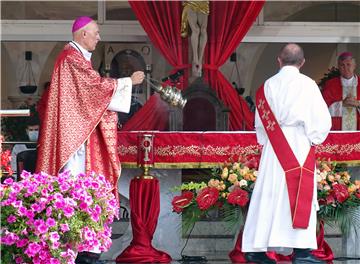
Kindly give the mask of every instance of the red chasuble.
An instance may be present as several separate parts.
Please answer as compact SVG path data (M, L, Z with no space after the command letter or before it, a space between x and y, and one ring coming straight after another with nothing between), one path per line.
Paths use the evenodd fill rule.
M308 226L310 217L313 198L314 184L315 154L314 147L311 147L303 166L300 165L278 123L266 99L264 92L264 84L259 89L256 95L256 106L261 120L271 144L278 159L285 173L287 187L291 211L292 217L293 227L306 229Z
M120 166L117 153L117 113L106 110L117 87L117 80L109 78L102 78L92 67L91 62L86 60L81 53L70 45L66 45L56 61L47 97L47 102L44 108L38 148L37 172L41 171L56 176L75 152L86 142L86 172L94 171L105 176L114 187L114 195L118 195L116 190L117 182L120 172Z
M343 99L343 90L340 77L334 77L326 82L321 92L325 101L329 108L334 102L342 101ZM342 117L332 117L332 126L331 130L342 130ZM360 79L358 75L357 97L357 100L360 100ZM358 110L357 113L357 130L360 130L360 115Z

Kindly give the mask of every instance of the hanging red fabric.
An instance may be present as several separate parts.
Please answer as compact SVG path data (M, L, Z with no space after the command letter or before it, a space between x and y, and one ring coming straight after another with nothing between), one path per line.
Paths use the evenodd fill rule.
M205 77L208 81L210 86L215 90L218 96L230 110L230 130L254 130L254 113L251 112L246 102L242 97L238 95L234 88L219 70L219 67L223 65L238 46L256 19L264 4L264 1L210 1L210 12L208 26L208 40L207 47L205 51L205 63L204 67L205 73Z
M161 53L174 69L170 73L174 73L180 69L186 69L188 66L188 40L181 37L180 32L182 1L129 1L130 5L148 36L152 43ZM152 95L143 107L126 123L122 129L123 131L138 130L168 130L169 107L161 101L160 97ZM180 89L187 87L188 71L184 71L184 75L179 88Z
M320 220L319 228L317 236L317 243L318 249L312 251L311 253L318 259L325 261L330 264L334 258L334 255L330 247L327 243L324 238L324 222ZM232 263L247 263L246 258L245 260L245 255L242 251L242 238L243 234L242 229L238 235L236 243L234 249L229 253L229 257ZM272 251L273 252L267 252L268 257L277 261L291 261L292 255L285 256Z
M131 180L130 188L131 223L133 234L133 238L130 244L116 259L116 263L169 263L172 259L168 254L153 247L151 242L155 231L160 210L160 200L159 183L156 178L150 179L135 178Z

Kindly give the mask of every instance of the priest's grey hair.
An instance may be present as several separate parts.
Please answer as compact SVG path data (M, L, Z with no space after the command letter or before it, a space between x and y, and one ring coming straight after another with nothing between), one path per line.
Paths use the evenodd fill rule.
M283 65L290 65L301 66L304 60L304 53L302 48L297 44L293 43L289 43L282 47L282 49L280 51L279 58L281 61Z

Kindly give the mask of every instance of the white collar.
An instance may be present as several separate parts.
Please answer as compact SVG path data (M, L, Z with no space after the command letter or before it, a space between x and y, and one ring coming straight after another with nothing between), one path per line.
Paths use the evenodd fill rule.
M280 71L291 72L299 72L299 70L296 66L290 65L287 65L283 66L280 70Z
M80 51L86 60L89 61L91 60L92 53L83 48L80 44L74 41L71 41L69 44L76 49Z
M355 75L354 75L349 79L348 79L341 77L341 81L343 85L348 86L353 85L355 81L356 77L355 79Z

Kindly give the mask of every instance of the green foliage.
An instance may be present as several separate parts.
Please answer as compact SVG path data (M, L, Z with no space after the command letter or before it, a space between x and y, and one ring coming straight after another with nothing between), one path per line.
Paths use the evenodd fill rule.
M318 219L323 221L330 226L339 228L343 234L347 235L354 230L360 230L360 181L351 182L351 177L347 169L346 165L328 161L318 161L317 182L317 186L318 190L317 194L319 203L319 210L317 213ZM341 185L341 189L337 188Z
M212 169L212 173L207 182L192 182L184 183L180 186L173 188L173 191L182 191L182 195L173 198L173 210L182 214L183 226L183 231L186 235L193 225L198 221L210 215L212 210L217 210L218 215L226 224L227 229L232 232L244 225L248 207L248 203L244 206L240 206L236 204L229 203L230 194L239 187L246 192L250 198L255 184L257 173L256 169L251 169L243 164L238 162L226 163L221 168L217 167ZM317 214L318 220L322 221L331 226L339 228L343 234L347 235L351 232L358 232L360 229L360 181L351 182L351 177L347 169L346 165L320 159L317 163L317 196L320 208ZM219 195L216 202L210 207L204 210L201 210L196 199L201 191L210 187L219 189ZM193 199L185 197L187 192L193 193Z
M328 69L328 72L324 74L323 78L319 81L318 86L323 87L323 86L326 82L327 81L335 77L336 77L340 76L340 72L338 68L334 67L330 68L332 69Z

